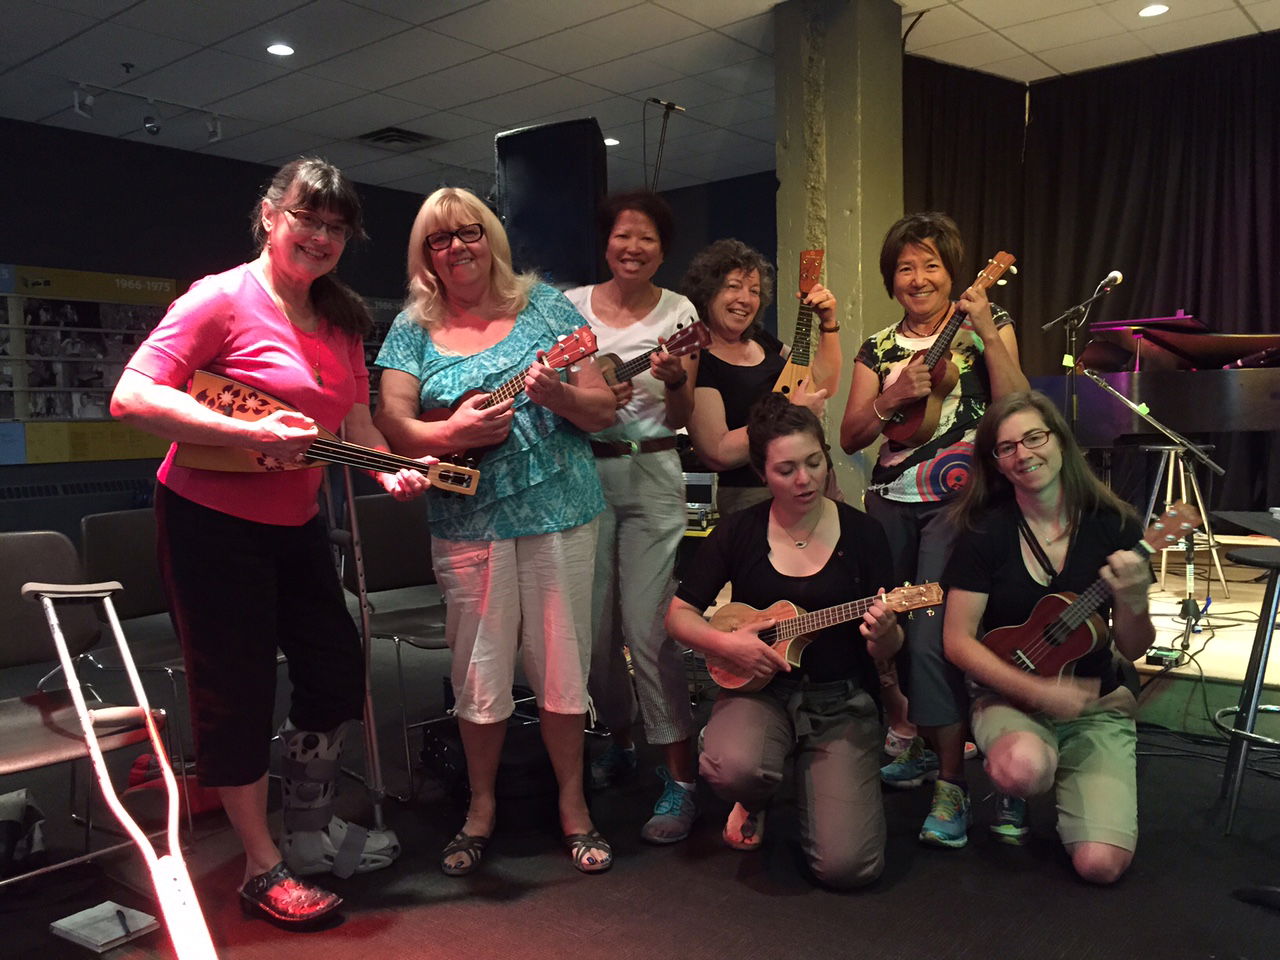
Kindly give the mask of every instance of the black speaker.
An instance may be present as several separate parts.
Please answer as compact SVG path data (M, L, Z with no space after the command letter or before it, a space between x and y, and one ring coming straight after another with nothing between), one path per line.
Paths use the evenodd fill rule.
M501 133L495 137L498 211L511 241L515 269L536 271L551 282L565 287L599 281L604 248L595 221L597 207L607 191L607 165L602 133L594 117L532 126Z

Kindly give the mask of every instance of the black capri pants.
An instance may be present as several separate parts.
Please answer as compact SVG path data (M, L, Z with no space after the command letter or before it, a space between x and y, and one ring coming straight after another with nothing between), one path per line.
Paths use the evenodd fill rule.
M195 503L157 483L155 500L159 562L173 624L183 647L199 783L210 786L240 786L256 782L268 769L277 673L277 648L286 655L292 690L289 718L299 730L328 731L361 715L364 692L364 659L356 627L347 609L322 521L318 516L299 527L264 524L235 517Z

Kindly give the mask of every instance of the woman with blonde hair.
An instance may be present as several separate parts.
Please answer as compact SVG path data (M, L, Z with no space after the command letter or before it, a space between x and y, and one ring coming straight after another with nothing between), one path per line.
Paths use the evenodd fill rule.
M447 602L446 636L453 654L451 678L470 782L470 801L465 824L443 851L441 870L454 877L471 873L479 864L496 821L495 780L508 717L513 713L512 685L518 657L540 706L542 735L558 780L560 824L574 865L583 872L598 873L612 865L611 847L593 826L583 793L583 743L591 637L591 598L596 518L605 505L586 434L612 423L615 398L589 357L570 366L566 376L542 360L549 350L583 323L563 294L512 269L509 243L500 222L472 192L444 187L425 199L411 231L408 255L409 299L386 338L376 363L383 368L377 421L395 450L451 458L478 450L481 479L475 497L429 499L434 570ZM523 389L514 397L487 407L490 392L523 373Z

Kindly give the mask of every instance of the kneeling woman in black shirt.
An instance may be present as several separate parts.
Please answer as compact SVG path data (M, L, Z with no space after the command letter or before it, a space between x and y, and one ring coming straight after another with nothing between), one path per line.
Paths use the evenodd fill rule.
M971 479L955 511L960 532L944 576L947 594L944 630L945 655L981 686L972 708L974 738L986 758L985 768L1004 797L995 831L1010 840L1025 832L1023 798L1054 790L1058 813L1058 832L1080 877L1101 884L1115 881L1130 865L1137 840L1135 692L1125 679L1135 675L1114 653L1130 662L1153 644L1154 632L1148 609L1149 562L1135 549L1143 535L1133 512L1093 475L1057 408L1042 393L1025 392L1008 395L989 407L976 432ZM1025 623L1041 599L1052 593L1083 593L1097 580L1104 581L1112 619L1111 637L1100 624L1100 644L1074 664L1074 676L1046 676L1014 666L978 639L993 630ZM1017 642L1026 656L1045 648L1040 630Z
M725 830L725 841L744 850L758 846L762 815L781 782L785 758L794 754L799 820L806 859L819 882L838 888L858 887L879 877L884 862L885 822L878 778L883 733L877 703L878 676L873 660L891 658L903 641L894 613L878 600L860 618L817 631L796 669L758 636L770 620L723 633L701 617L729 581L734 601L764 609L782 599L810 612L877 595L891 580L893 563L881 525L858 510L823 497L829 466L823 427L811 411L772 393L755 404L748 425L750 463L764 478L773 498L724 518L703 545L691 574L682 581L667 616L667 629L678 641L724 662L738 674L769 680L757 693L721 691L706 730L699 771L721 797L738 805Z

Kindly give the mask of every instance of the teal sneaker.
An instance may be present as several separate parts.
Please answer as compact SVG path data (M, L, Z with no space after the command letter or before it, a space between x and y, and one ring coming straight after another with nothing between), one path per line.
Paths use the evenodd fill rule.
M658 767L657 773L664 783L663 791L655 806L652 817L642 827L641 838L651 843L666 844L682 841L688 836L697 814L694 792L678 784L665 767Z
M928 779L936 779L938 771L938 759L935 753L925 747L923 739L917 736L908 748L890 763L881 767L880 773L882 782L889 786L902 789L918 787Z
M999 842L1017 846L1025 845L1029 832L1026 801L1021 798L1004 794L997 794L997 815L995 820L990 826L990 830Z
M942 779L938 779L935 786L931 810L919 833L919 840L927 844L959 849L966 844L970 815L970 805L968 795L962 787Z
M625 781L635 770L637 763L635 747L627 749L611 743L607 750L593 761L590 766L591 786L600 789Z

